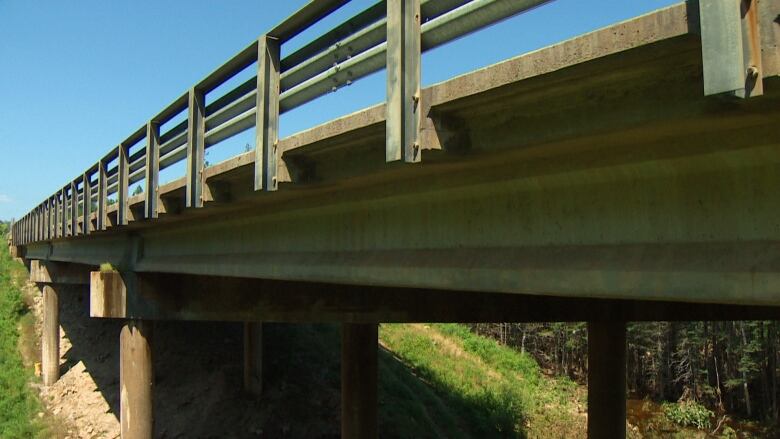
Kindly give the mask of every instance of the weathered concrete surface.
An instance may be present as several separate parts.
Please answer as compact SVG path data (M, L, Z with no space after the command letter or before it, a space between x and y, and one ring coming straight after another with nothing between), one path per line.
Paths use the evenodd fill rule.
M197 211L172 209L157 221L135 222L99 235L27 247L30 258L98 264L107 261L131 271L187 274L574 297L767 305L780 306L779 202L770 189L780 185L780 85L776 78L765 78L766 96L742 102L707 99L702 93L701 48L685 5L677 5L430 87L430 124L443 141L439 149L424 152L421 166L386 166L381 106L353 114L281 141L290 183L271 195L256 196L251 186L253 162L246 154L219 166L206 176L206 188L213 184L213 201ZM166 188L179 198L180 181Z

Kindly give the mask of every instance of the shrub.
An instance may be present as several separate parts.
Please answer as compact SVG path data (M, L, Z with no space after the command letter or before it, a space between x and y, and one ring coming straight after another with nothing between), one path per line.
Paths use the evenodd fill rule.
M662 407L664 414L670 421L675 423L684 427L694 427L698 429L706 429L710 427L710 420L715 414L704 406L693 400L689 400L675 403L664 403Z

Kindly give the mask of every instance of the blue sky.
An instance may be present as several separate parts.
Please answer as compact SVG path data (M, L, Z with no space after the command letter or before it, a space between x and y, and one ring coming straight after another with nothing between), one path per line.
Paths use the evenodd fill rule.
M166 105L246 45L303 5L305 0L237 0L221 2L172 0L119 2L99 0L57 1L0 0L0 211L0 220L18 217L84 171ZM422 69L424 86L677 2L670 0L557 0L425 54ZM280 124L282 137L384 100L384 71L283 115ZM373 4L376 0L354 0L338 12L283 47L283 56L347 17ZM206 159L214 163L242 151L247 143L253 144L253 129L211 149ZM161 175L163 183L184 174L183 168L173 166ZM236 81L253 75L247 70Z

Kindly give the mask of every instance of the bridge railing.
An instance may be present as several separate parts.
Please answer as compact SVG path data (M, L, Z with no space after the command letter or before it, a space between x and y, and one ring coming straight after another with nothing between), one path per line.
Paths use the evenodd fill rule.
M551 0L383 0L341 23L285 57L280 56L281 46L350 0L312 0L287 19L247 46L151 118L100 160L38 205L13 225L12 236L13 245L25 245L33 242L86 234L116 226L126 225L129 220L128 186L145 180L144 219L159 217L159 171L186 160L186 208L203 207L204 163L205 151L214 144L255 127L254 188L257 192L277 190L278 134L279 115L382 69L387 69L386 134L386 161L420 162L420 134L421 116L420 75L421 53ZM743 97L760 94L760 41L743 44L743 34L758 38L755 7L741 14L738 0L699 0L706 94L732 93ZM206 100L207 95L253 64L257 64L257 75L210 102ZM162 132L161 128L185 111L187 119ZM117 203L115 217L109 222L109 202ZM143 148L135 148L143 140Z
M420 161L419 126L421 53L544 3L550 0L395 0L381 1L346 20L283 58L279 54L283 44L344 5L350 0L312 0L287 19L247 46L168 105L84 172L42 202L13 225L12 244L18 245L85 234L127 224L129 219L128 188L137 182L145 182L144 218L156 218L159 213L159 172L186 159L186 207L203 207L203 174L205 150L215 144L256 126L255 170L254 190L273 191L279 187L276 178L279 115L382 69L387 68L387 161ZM206 95L255 63L258 74L210 102L206 102ZM161 127L185 110L188 118L161 133ZM117 204L115 220L108 221L109 204ZM131 148L143 141L146 145L131 152Z

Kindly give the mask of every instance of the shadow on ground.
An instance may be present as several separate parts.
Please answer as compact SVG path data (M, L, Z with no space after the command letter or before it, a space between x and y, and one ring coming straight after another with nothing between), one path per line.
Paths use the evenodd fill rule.
M242 391L242 327L241 323L201 322L155 322L153 347L155 378L155 438L338 438L340 429L340 341L338 325L316 325L266 324L264 329L265 349L265 388L262 400L246 394ZM491 408L478 405L434 383L426 383L391 353L383 349L380 353L380 385L379 391L380 437L392 438L401 437L427 438L444 437L516 437L515 433L490 433L490 426L469 424L469 420L484 419ZM120 321L89 318L88 294L85 289L71 289L60 295L60 324L73 346L64 354L63 373L81 361L117 418L119 413L119 343Z

